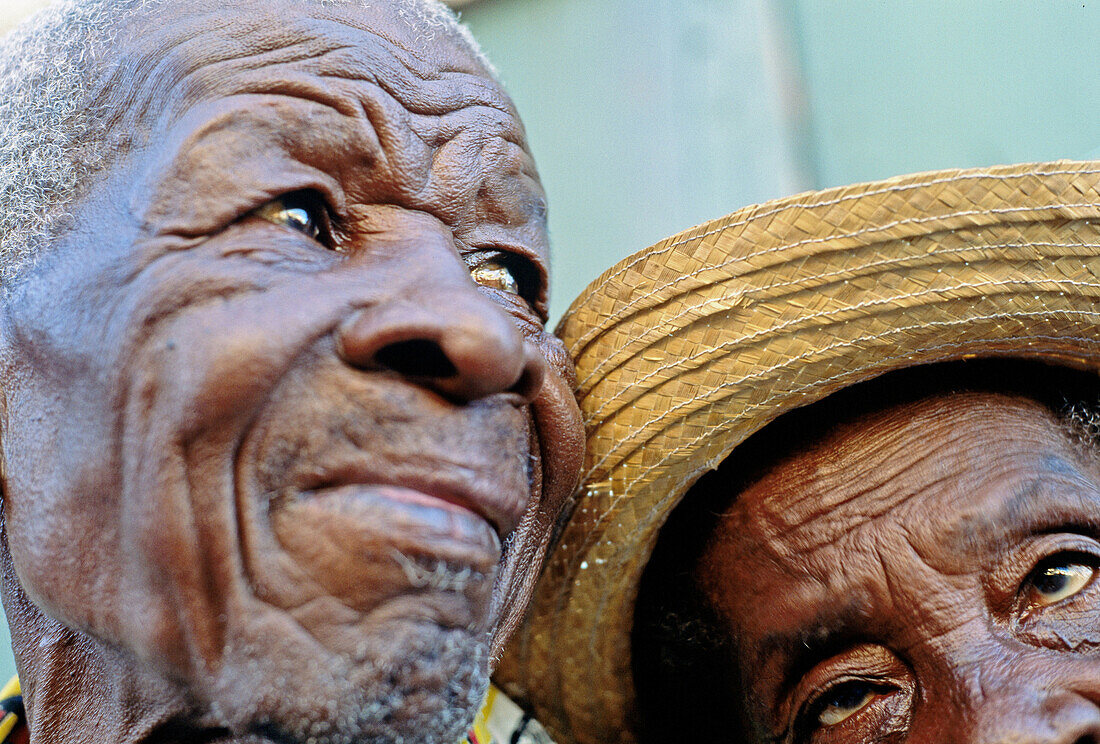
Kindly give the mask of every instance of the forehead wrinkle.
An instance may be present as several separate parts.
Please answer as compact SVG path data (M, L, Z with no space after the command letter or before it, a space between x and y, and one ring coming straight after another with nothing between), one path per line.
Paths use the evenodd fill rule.
M510 98L486 70L476 63L465 68L448 64L435 57L425 55L380 30L354 25L336 18L315 19L315 28L343 30L333 36L346 36L348 30L358 35L366 34L377 42L367 45L372 53L365 55L363 45L350 43L343 45L344 55L333 55L334 69L316 71L319 76L367 81L378 85L412 114L437 115L476 106L495 109L515 119L516 113ZM474 61L474 56L461 40L452 40L449 44L467 61Z
M435 116L412 115L408 117L407 122L412 131L426 146L437 149L461 137L477 146L477 153L495 157L503 163L515 164L509 171L536 179L534 165L521 140L517 141L515 124L497 109L464 109Z
M239 80L232 80L233 69L226 73L217 72L215 79L228 92L286 92L289 83L308 89L309 99L322 99L342 113L353 115L364 113L376 130L406 133L410 125L418 120L447 125L455 115L462 114L466 128L476 116L478 129L490 132L526 150L524 134L509 98L494 82L481 74L441 71L427 62L405 54L377 32L344 24L337 20L324 19L312 22L311 29L324 29L334 27L345 35L316 33L307 52L266 65L259 56L217 61L210 68L245 62L244 71L254 70L256 75L238 75ZM378 43L362 43L362 37L353 42L343 40L349 29ZM395 149L408 144L404 137L391 138ZM437 136L420 137L430 146L439 146ZM216 93L215 86L207 85L206 93ZM291 46L302 49L308 42L300 42ZM247 59L259 59L257 64L247 64ZM289 71L280 68L296 63Z
M974 487L973 478L996 472L1004 461L1018 456L1018 451L1007 447L990 450L986 418L977 410L949 410L952 421L960 423L943 430L934 443L914 449L914 440L921 438L920 423L924 415L870 425L853 441L850 432L833 436L797 459L778 466L757 484L766 486L774 481L760 509L768 535L801 541L803 545L818 546L834 541L838 532L853 528L852 514L857 525L886 514L914 496L941 495ZM983 426L977 433L963 424L975 421ZM976 461L988 465L978 474L970 465ZM996 427L994 437L1002 440L1005 430Z
M881 532L858 528L833 545L825 545L800 568L795 585L784 587L784 595L797 594L800 600L783 607L783 622L772 621L753 648L753 669L777 669L785 689L793 685L812 665L854 643L879 643L893 637L906 649L915 627L928 629L936 636L949 634L957 625L959 598L956 590L965 590L967 576L956 579L924 560L906 525L894 522Z
M476 107L492 109L513 119L517 117L510 99L495 82L483 75L461 71L433 70L431 74L411 69L400 63L401 59L388 48L384 57L365 58L356 47L348 47L343 54L333 55L334 68L318 71L318 76L353 81L367 81L377 85L413 115L436 116Z
M989 550L1030 533L1059 528L1100 528L1100 490L1097 483L1075 467L1070 460L1051 454L1037 457L1039 473L1022 479L1005 498L998 491L975 503L938 536L954 555L977 557ZM937 544L928 539L929 545Z
M877 629L871 624L875 616L876 596L883 594L860 584L844 586L845 574L835 572L824 576L805 575L793 586L783 587L786 595L798 595L794 602L784 602L780 621L773 614L765 614L764 632L751 645L751 669L760 671L759 678L773 680L781 690L789 689L822 658L832 655L851 643L866 641L873 637ZM731 616L735 629L739 623ZM741 654L749 649L742 646ZM837 592L838 584L843 591Z
M457 70L487 76L493 75L488 62L482 55L475 42L463 33L461 23L451 26L434 24L425 32L425 26L400 10L395 14L390 14L389 21L398 21L388 28L384 22L378 26L369 26L355 22L363 19L348 13L340 13L341 6L322 5L323 15L314 17L321 21L340 25L357 33L367 33L377 37L387 45L400 53L394 55L413 72L427 79L434 76L439 71ZM466 64L452 67L432 65L438 61L433 59L431 64L423 51L445 45L460 53L458 58ZM388 4L357 5L350 3L341 7L354 11L381 9L384 13L389 8ZM400 33L391 33L390 29L397 29Z
M253 93L287 95L326 105L339 113L357 120L374 131L364 132L361 141L375 143L372 154L402 172L401 193L388 196L406 198L424 189L428 173L412 164L428 159L426 148L411 141L410 108L389 94L410 87L408 70L394 62L393 49L376 34L355 30L358 36L378 41L351 45L338 34L314 34L303 39L297 34L283 33L274 39L251 26L228 35L217 30L193 33L193 27L162 32L154 44L158 51L141 59L139 64L147 68L139 76L150 83L129 114L139 118L142 111L159 111L169 121L179 117L191 101ZM484 110L493 115L478 117L478 124L493 122L492 130L504 138L523 144L518 124L493 97L479 94L489 89L483 79L478 86L452 86L453 94L445 107L437 100L439 112L486 104ZM331 21L311 21L310 26L343 29L345 38L348 27ZM437 115L423 118L436 126L451 119ZM383 85L384 80L402 75L407 84ZM431 145L438 146L439 137L433 135ZM432 110L431 106L415 106L420 110Z
M123 117L134 123L151 118L172 120L204 96L216 93L228 95L247 91L247 81L256 82L248 73L282 68L281 72L295 72L294 67L322 58L348 46L336 40L316 36L296 37L288 33L274 33L256 23L236 23L220 13L188 17L189 22L166 23L149 29L139 27L116 62L107 68L107 73L96 87L97 99L109 101L107 105L124 112ZM124 95L124 100L110 100Z
M765 497L754 521L759 523L759 531L765 543L774 546L795 544L804 550L813 550L835 542L846 533L874 523L908 500L913 494L909 484L903 482L903 476L916 470L928 470L928 458L897 458L893 456L905 451L904 443L895 436L888 444L854 459L839 458L828 465L828 469L806 474L805 479L795 483L793 488L780 490L780 499L773 500ZM933 488L953 479L954 474L942 473L922 481L924 488ZM952 447L953 443L944 442L936 450ZM786 557L777 550L776 557Z
M108 92L126 91L129 118L140 120L145 111L175 114L199 97L222 93L262 92L278 82L280 75L305 82L305 76L315 75L319 84L308 86L311 95L322 95L331 85L328 79L341 77L378 86L395 98L406 110L437 114L480 104L510 114L514 113L507 95L483 75L440 70L435 62L409 54L384 34L334 19L299 15L276 26L242 12L227 16L223 10L171 19L171 23L137 25L130 46L131 57L111 66L110 74L98 88ZM353 111L350 100L329 103L346 114Z

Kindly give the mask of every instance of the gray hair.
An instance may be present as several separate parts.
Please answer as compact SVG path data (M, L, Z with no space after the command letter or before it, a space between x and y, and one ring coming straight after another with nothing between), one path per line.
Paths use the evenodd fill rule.
M94 89L113 60L107 51L127 18L173 0L60 0L24 22L0 41L0 286L7 286L24 274L50 241L73 225L70 211L88 187L92 176L109 166L129 132L112 141L111 120L117 115L105 101L105 92ZM469 32L440 0L389 0L422 41L448 34L468 46L487 69L491 69ZM370 7L370 0L311 0L326 6L356 4Z

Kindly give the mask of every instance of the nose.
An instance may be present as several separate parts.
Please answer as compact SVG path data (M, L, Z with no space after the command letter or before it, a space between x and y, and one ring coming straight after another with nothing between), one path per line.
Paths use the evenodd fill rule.
M1011 700L988 701L977 716L975 736L966 738L975 744L1100 744L1100 708L1085 698L1067 691L1048 693L1034 691L1034 694L1017 695Z
M470 281L469 286L444 286L403 298L383 302L358 311L337 330L338 352L345 362L357 368L388 370L452 399L467 402L500 393L514 393L530 403L539 392L546 374L546 363L537 347L525 338L516 324L502 309L479 292Z

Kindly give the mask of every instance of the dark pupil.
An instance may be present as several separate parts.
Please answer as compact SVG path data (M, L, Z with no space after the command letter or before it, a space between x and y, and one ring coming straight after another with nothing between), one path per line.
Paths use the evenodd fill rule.
M849 683L840 686L840 687L826 696L825 703L827 707L842 709L848 709L856 706L863 702L869 692L869 688L866 684L858 683Z
M1064 589L1069 579L1066 568L1066 566L1051 566L1042 571L1035 582L1035 588L1040 592L1046 594L1054 594Z

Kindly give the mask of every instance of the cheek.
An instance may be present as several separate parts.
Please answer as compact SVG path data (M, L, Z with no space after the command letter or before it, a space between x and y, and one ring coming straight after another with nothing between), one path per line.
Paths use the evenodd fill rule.
M182 592L173 592L169 574L161 565L182 554L173 541L193 542L193 534L173 507L174 493L166 492L164 479L143 479L117 454L118 430L99 422L79 419L75 414L66 424L72 432L54 442L51 427L41 427L49 447L39 437L22 438L13 431L5 440L9 465L4 502L7 536L15 570L24 593L42 612L63 625L118 647L124 647L156 667L181 668L186 662L181 656L186 632L178 626L176 602L201 582L194 582ZM38 442L33 458L21 453L30 442ZM185 559L177 562L192 572L196 562ZM184 551L189 559L196 551ZM181 472L180 463L171 472Z
M302 334L295 332L293 318L286 318L282 333L270 327L270 318L281 315L258 297L258 302L240 302L217 309L211 308L186 314L159 330L155 337L146 341L133 378L134 384L128 401L129 415L140 425L163 428L167 425L174 429L173 437L184 441L209 434L213 428L222 428L247 419L262 401L270 388L300 351L298 344Z
M576 388L576 373L575 366L562 342L556 338L539 329L538 337L535 341L549 366L551 376L557 376L557 384L562 385L571 391Z
M532 443L532 451L537 446L541 483L535 482L536 492L541 484L541 496L538 507L548 524L556 520L568 497L572 494L580 479L585 447L585 437L580 411L567 377L552 370L546 376L543 386L531 407L537 441Z
M288 349L287 334L268 334L250 317L264 311L261 306L220 307L216 305L165 321L140 341L105 343L100 369L76 368L43 357L49 345L24 355L39 366L26 374L31 383L22 388L10 385L3 442L7 473L4 506L13 564L29 599L63 624L128 648L158 664L184 665L171 657L185 647L183 638L207 635L201 618L224 616L225 592L233 591L239 570L232 491L232 454L251 411L262 401L265 385L298 350ZM126 326L136 332L145 330L140 322Z
M1051 608L1028 619L1017 628L1016 635L1022 641L1030 645L1052 649L1058 651L1082 654L1097 654L1100 658L1100 605L1080 602L1070 604L1065 607Z
M16 570L30 598L49 613L86 627L89 604L103 591L89 578L117 572L120 562L116 518L120 485L116 456L117 426L106 404L107 396L93 384L73 385L64 364L52 366L47 359L38 359L42 366L27 373L28 385L8 384L4 387L7 409L3 429L3 454L5 470L3 501L6 534Z

